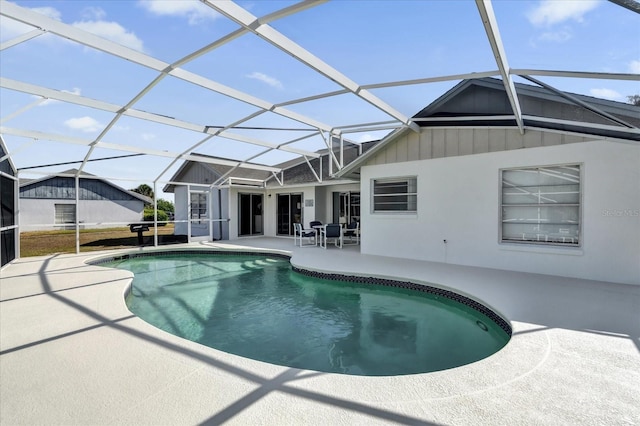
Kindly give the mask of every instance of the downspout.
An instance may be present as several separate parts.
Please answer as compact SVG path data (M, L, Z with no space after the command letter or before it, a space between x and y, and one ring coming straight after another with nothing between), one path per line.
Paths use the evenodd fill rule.
M191 190L191 186L189 183L187 186L187 235L188 239L187 242L190 243L191 241Z
M14 229L16 233L14 247L16 251L14 259L20 259L20 242L21 216L20 212L21 208L20 195L20 184L19 175L20 171L15 169L15 180L14 185L17 190L14 196L14 200L17 210L15 215L17 228Z
M213 237L213 227L214 223L213 212L213 200L211 194L213 186L211 184L208 189L209 193L207 195L208 206L207 207L208 224L209 236L209 242L213 242L214 238Z
M157 202L157 180L154 180L153 185L153 190L154 198L153 196L154 218L154 247L158 247L158 222L157 217L158 219ZM143 208L143 216L144 214L144 206Z
M219 216L218 220L218 224L220 240L224 239L223 238L222 214L222 206L221 204L222 200L221 193L221 189L219 188L217 189L218 201L218 216Z
M76 254L80 254L80 245L79 212L79 171L75 176L75 234Z

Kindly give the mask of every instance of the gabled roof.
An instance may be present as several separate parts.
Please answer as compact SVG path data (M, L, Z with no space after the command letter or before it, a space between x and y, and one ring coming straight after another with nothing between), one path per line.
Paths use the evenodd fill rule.
M250 179L254 179L263 181L267 179L271 176L270 172L262 170L247 168L235 168L221 164L214 164L189 160L185 160L178 170L169 181L174 182L180 182L184 181L184 177L194 165L198 165L209 171L213 177L214 181L208 182L190 182L190 183L206 185L213 184L215 180L227 175L231 177ZM226 158L195 153L191 157L200 157L210 159L229 161L237 161ZM163 189L164 192L173 193L176 185L167 184ZM273 168L278 168L281 166L277 165Z
M328 150L317 151L322 154L321 159L310 159L309 162L313 170L313 172L306 161L298 159L290 161L288 165L282 164L284 183L286 185L291 185L311 183L317 184L318 182L314 174L314 172L319 176L321 176L323 181L335 181L336 177L330 175L330 160ZM360 146L353 145L345 146L343 152L343 164L348 165L357 159L361 154L366 152L381 141L371 141L360 144ZM276 187L280 185L274 178L267 182L267 187ZM334 163L333 170L337 170ZM323 166L321 171L320 163ZM339 157L338 152L335 156Z
M322 177L323 181L334 180L329 174L329 149L318 150L319 158L309 159L313 172L303 158L296 158L273 166L282 170L285 185L297 185L307 183L318 183L314 173ZM232 171L232 167L218 164L201 163L189 160L184 162L171 179L172 182L180 182L191 167L196 164L209 170L217 179L223 176L233 178L266 181L267 187L276 187L281 186L270 172L244 168L236 168ZM381 141L370 141L358 145L350 144L344 147L343 160L345 166L358 158L361 149L363 154ZM164 187L164 192L173 192L175 185L169 184ZM213 157L200 154L192 154L208 158L225 159L218 157ZM320 163L322 163L322 174L320 174ZM211 185L214 182L206 182ZM191 182L197 184L201 182Z
M81 179L86 178L99 181L119 191L142 201L147 204L153 204L153 199L133 191L127 190L104 179L96 177L95 175L82 171L79 175ZM46 176L38 179L19 179L19 187L21 188L32 185L48 181L49 180L60 177L66 177L70 178L78 173L78 169L69 169L58 174Z
M516 82L515 86L523 116L525 126L569 131L598 136L621 138L640 141L638 130L640 126L640 107L624 103L558 91L549 87L540 87ZM457 126L515 126L516 122L502 81L493 77L464 80L412 117L422 127L450 126L453 122ZM564 123L552 122L557 120ZM476 119L483 116L482 120Z
M548 88L516 83L515 86L521 106L525 128L546 129L557 131L565 131L589 136L613 138L640 142L640 107L634 105L587 96L563 92ZM421 127L517 127L515 119L502 81L494 78L477 78L462 81L412 117ZM404 127L388 135L374 148L340 171L337 176L352 176L370 157L408 131Z

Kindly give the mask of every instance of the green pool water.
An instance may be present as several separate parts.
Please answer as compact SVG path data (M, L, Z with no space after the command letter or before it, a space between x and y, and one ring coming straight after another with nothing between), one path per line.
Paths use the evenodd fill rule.
M476 310L455 301L425 293L406 289L313 278L293 271L287 258L249 255L184 254L137 257L114 261L104 265L132 271L135 276L132 289L126 301L130 311L154 326L173 334L225 352L274 364L326 372L371 376L416 374L452 368L480 360L500 350L509 341L509 335L492 320Z

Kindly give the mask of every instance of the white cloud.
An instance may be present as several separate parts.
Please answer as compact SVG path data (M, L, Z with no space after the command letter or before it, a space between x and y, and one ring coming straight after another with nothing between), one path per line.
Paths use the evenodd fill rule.
M92 132L96 132L102 130L105 126L96 120L91 117L85 116L86 117L74 118L65 121L64 124L68 127L75 130L80 130L88 133Z
M274 88L282 89L283 87L282 83L278 80L275 78L259 72L254 72L245 76L248 78L255 79L263 82Z
M640 74L640 60L632 60L629 64L629 69L631 73Z
M213 20L221 16L217 12L198 1L188 0L175 1L157 0L142 0L138 3L148 11L156 15L163 16L178 16L187 18L189 25L196 25L209 20Z
M551 31L542 33L537 39L544 42L553 42L560 43L565 42L572 38L572 33L567 29L563 30L557 31Z
M571 20L579 22L583 22L583 16L588 12L596 8L599 4L599 0L542 0L537 7L528 13L527 17L532 24L538 26L549 26Z
M87 7L82 11L82 15L83 19L88 20L102 20L106 17L106 13L102 8L98 7L92 7Z
M35 28L6 17L2 16L0 19L0 32L2 40L5 41L16 37L33 30ZM53 19L60 21L61 19L61 14L57 9L50 7L38 7L29 9Z
M376 140L376 138L372 135L368 133L366 133L361 135L357 138L357 142L363 143L366 142Z
M83 9L82 14L85 20L71 24L73 26L139 51L144 51L143 42L132 32L128 31L118 23L105 21L103 19L106 15L105 11L98 7L90 7ZM26 25L5 17L0 17L0 33L3 41L11 39L34 29L32 26ZM57 9L50 7L42 7L29 9L55 20L61 21L61 14ZM40 39L48 35L44 35L37 38Z
M156 135L151 133L143 133L141 136L144 141L150 141L156 138Z
M81 95L81 89L76 87L77 88L73 88L71 91L63 90L62 91L66 93L77 95Z
M594 89L590 89L590 94L595 97L606 99L619 101L624 100L624 96L623 96L615 90L603 88L596 88Z
M99 20L95 21L88 20L73 23L72 25L77 28L87 31L101 37L115 42L141 52L144 52L143 41L138 38L133 32L128 31L118 23Z

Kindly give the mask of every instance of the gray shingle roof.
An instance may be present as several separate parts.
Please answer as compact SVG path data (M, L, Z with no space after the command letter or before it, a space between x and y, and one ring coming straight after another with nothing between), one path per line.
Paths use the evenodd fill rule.
M296 158L273 166L282 169L284 177L284 185L295 185L307 183L314 183L318 181L304 158ZM193 161L185 161L178 171L174 175L170 180L177 182L183 181L190 168L197 165L205 167L213 172L216 179L227 174L233 168L229 166L206 163L200 163ZM269 172L254 169L242 168L235 168L228 176L235 178L254 179L256 180L267 181L267 187L275 187L280 185ZM350 143L344 149L343 159L345 166L355 160L358 156L359 147ZM322 177L323 181L332 179L329 175L329 153L327 149L318 151L322 159ZM320 176L320 158L314 158L309 161L315 172ZM361 144L363 154L380 141L365 142ZM164 192L173 192L175 185L165 185ZM227 160L226 158L208 156L201 154L195 154L203 157ZM340 153L336 150L336 157ZM205 183L203 182L190 182L193 183ZM334 166L334 173L336 169Z

